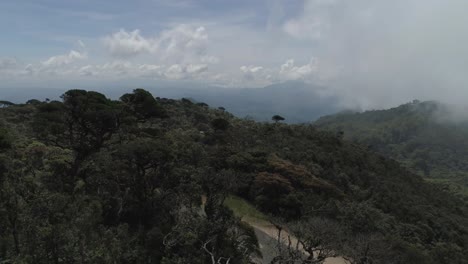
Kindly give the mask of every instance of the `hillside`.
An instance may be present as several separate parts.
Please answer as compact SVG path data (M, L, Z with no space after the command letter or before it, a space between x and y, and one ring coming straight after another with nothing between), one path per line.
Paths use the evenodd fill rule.
M247 201L276 227L295 236L301 245L278 246L267 258L278 264L295 263L323 263L327 257L343 256L351 263L468 263L468 208L463 201L407 170L394 160L387 159L359 145L344 140L338 135L318 130L313 125L295 125L262 123L236 118L230 113L203 103L154 97L145 90L138 89L115 100L110 100L100 93L81 90L69 90L57 101L31 100L23 104L0 108L0 263L144 263L243 264L262 257L254 229L236 216L226 205L234 195Z
M389 110L368 111L361 113L346 112L321 118L314 124L320 128L337 132L344 131L344 138L369 146L369 148L399 161L412 171L433 181L448 184L448 187L459 193L468 195L468 123L459 117L455 116L447 106L434 102L421 102L415 101Z

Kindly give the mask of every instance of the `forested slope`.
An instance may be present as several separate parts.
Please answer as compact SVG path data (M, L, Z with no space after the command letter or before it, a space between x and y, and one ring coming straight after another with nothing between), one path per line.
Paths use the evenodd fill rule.
M0 263L248 263L261 257L254 231L225 206L225 199L233 194L251 202L273 222L295 235L306 252L321 252L315 255L298 253L291 247L279 250L272 258L275 263L322 263L326 257L336 255L345 256L352 263L467 263L468 233L468 212L465 203L408 171L397 163L344 140L338 135L317 130L314 126L261 123L236 118L221 109L211 109L204 103L195 104L188 100L173 100L154 97L144 90L138 89L115 102L96 92L72 90L65 93L60 101L43 102L34 100L0 109Z
M415 101L387 110L368 111L361 113L343 113L320 118L315 124L320 128L336 132L344 132L344 138L369 146L370 149L401 162L412 171L426 178L436 182L448 183L448 187L459 194L468 195L468 123L462 115L454 113L452 109L445 105L435 102L423 102Z

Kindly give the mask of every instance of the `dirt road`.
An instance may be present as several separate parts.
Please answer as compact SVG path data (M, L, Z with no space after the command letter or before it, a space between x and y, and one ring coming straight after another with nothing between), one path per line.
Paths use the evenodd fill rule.
M254 228L259 242L261 251L264 259L259 259L257 263L265 264L269 264L276 251L276 245L278 237L278 231L276 227L272 224L268 222L261 220L246 217L242 219ZM336 257L334 258L327 258L324 263L327 264L349 264L346 260L340 257ZM298 240L293 236L291 236L288 232L283 230L281 233L281 240L287 243L289 235L292 243L295 244Z

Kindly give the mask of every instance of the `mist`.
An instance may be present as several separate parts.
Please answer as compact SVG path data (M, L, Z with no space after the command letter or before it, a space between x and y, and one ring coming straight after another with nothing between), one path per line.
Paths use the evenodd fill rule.
M335 69L335 76L329 80L329 89L342 99L342 103L347 106L358 106L363 109L386 108L416 99L425 100L435 100L457 106L465 105L468 97L468 65L468 18L466 14L468 1L414 0L376 1L364 0L351 1L337 0L335 1L310 1L305 3L304 12L289 24L303 30L308 29L307 24L319 26L303 37L312 37L319 45L317 56L321 62L322 67Z
M396 0L392 1L354 0L319 0L297 1L274 0L257 2L241 1L235 9L217 5L210 1L190 2L190 12L182 6L168 6L150 2L165 12L157 17L143 14L124 21L108 16L107 25L90 17L82 20L93 25L94 30L89 32L89 27L73 28L64 21L65 28L52 28L39 22L50 19L49 24L58 24L54 16L44 15L36 5L17 6L19 13L9 12L9 5L1 4L5 14L20 15L27 11L34 15L26 16L31 27L38 32L50 32L42 37L49 39L50 43L37 43L24 40L20 30L7 32L13 37L6 39L5 48L0 56L0 99L19 101L31 97L44 97L37 87L57 88L61 91L74 88L106 91L111 97L121 91L139 87L150 89L167 88L191 88L203 90L207 87L216 87L222 93L227 89L256 88L296 81L308 83L314 97L309 100L311 105L321 98L337 98L338 104L334 109L382 109L397 106L415 99L440 101L457 109L465 109L468 96L468 17L464 14L468 8L468 2L460 0ZM123 2L114 9L110 3L103 3L101 7L107 13L115 15L128 9L138 15L138 8ZM465 110L455 110L457 119L465 116ZM30 43L26 49L18 43ZM61 11L65 15L75 10ZM90 6L82 5L83 12ZM88 32L88 37L83 37L82 32ZM291 89L287 84L283 89Z

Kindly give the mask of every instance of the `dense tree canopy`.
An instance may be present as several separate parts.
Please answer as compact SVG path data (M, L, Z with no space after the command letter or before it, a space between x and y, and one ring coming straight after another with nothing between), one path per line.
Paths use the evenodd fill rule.
M314 124L324 129L339 132L344 131L344 137L367 146L371 149L399 161L412 171L432 181L445 184L452 190L468 197L468 123L462 118L455 116L446 105L435 102L421 102L416 100L407 104L387 110L369 111L362 113L343 113L322 118Z
M468 212L464 202L408 171L393 160L389 160L362 147L346 141L336 134L318 131L314 126L261 123L235 118L225 111L184 100L157 99L145 90L137 89L132 93L123 95L119 101L113 101L96 92L77 90L66 91L61 101L37 102L12 106L0 110L0 263L144 263L245 264L261 258L261 251L254 228L236 216L225 200L232 196L241 197L298 240L306 252L281 245L277 254L270 257L278 263L323 263L326 256L338 255L346 257L353 263L467 263L468 233ZM321 250L319 256L309 254Z

